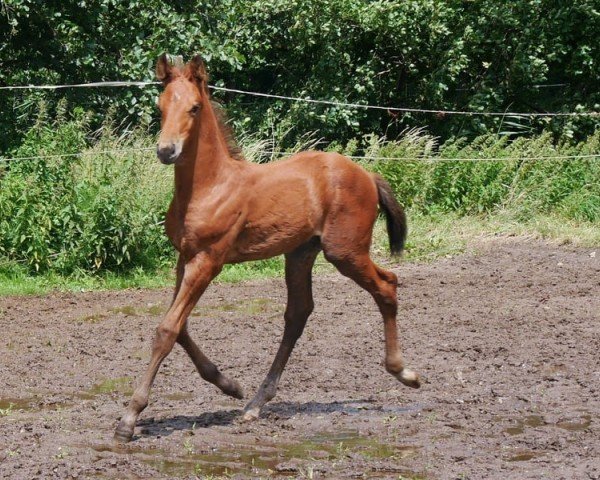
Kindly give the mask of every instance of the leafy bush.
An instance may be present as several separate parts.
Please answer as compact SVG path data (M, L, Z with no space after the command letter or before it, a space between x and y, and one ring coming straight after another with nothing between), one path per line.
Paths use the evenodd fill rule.
M23 146L12 153L17 157L79 153L83 155L14 160L5 165L0 173L0 256L15 262L25 263L33 271L53 270L67 275L81 269L89 271L110 270L123 270L136 266L155 268L172 255L161 224L172 189L169 170L161 169L151 154L144 154L143 148L151 145L150 138L137 132L121 139L115 137L109 126L105 126L102 137L95 140L93 147L86 147L86 140L90 135L86 116L77 113L73 119L40 122L28 132ZM103 153L104 151L139 148L141 152Z
M42 103L36 123L26 134L22 146L10 154L16 157L34 157L0 163L0 261L12 268L17 264L31 272L49 271L68 275L80 272L127 271L143 268L151 270L165 264L173 265L174 252L164 233L162 223L172 192L172 169L162 166L155 160L152 136L140 129L118 136L109 114L99 132L91 129L89 115L79 109L67 116L65 104L60 104L57 118L48 118ZM415 213L432 214L450 212L466 215L510 210L523 220L541 212L583 222L600 222L600 163L598 159L526 160L529 157L597 154L600 150L600 130L580 144L556 143L549 133L511 141L504 137L490 134L478 137L474 141L452 140L438 146L436 139L420 130L407 130L397 141L388 141L375 135L328 147L349 155L362 154L380 159L358 161L387 178L400 201ZM280 152L283 146L275 139L272 143L245 136L242 147L251 161L268 161L273 156L264 156L263 150ZM314 140L307 136L296 141L295 150L314 146ZM261 269L281 268L279 259L255 267Z
M445 2L437 0L392 1L386 0L215 0L166 2L155 0L72 2L9 0L0 5L0 84L53 84L113 80L153 80L156 57L163 52L188 56L201 51L208 61L213 83L229 87L295 96L332 99L346 102L422 108L537 112L598 110L600 102L598 82L597 0L552 1L548 0ZM409 113L397 116L381 111L310 105L224 94L239 127L262 134L289 130L291 139L312 130L329 141L345 142L372 130L393 139L403 128L427 125L432 133L444 139L502 131L519 135L550 128L556 136L581 139L598 127L598 118L567 117L540 120L469 117ZM0 139L0 154L19 144L41 96L53 105L65 94L71 103L92 111L97 126L109 105L115 105L128 123L149 125L156 116L153 102L159 86L144 88L66 89L58 92L0 91L0 122L5 130Z
M445 142L431 161L406 159L411 157L430 157L433 138L424 136L380 144L368 152L372 156L396 157L400 159L366 162L365 166L381 174L390 181L399 199L407 206L425 213L454 211L463 214L491 213L501 209L511 210L523 218L536 214L555 214L574 220L594 222L600 221L600 162L598 158L540 159L527 159L531 157L555 157L596 154L600 151L600 130L583 142L577 144L555 143L549 133L527 139L523 137L511 143L507 138L494 135L483 135L467 145L462 140ZM408 149L407 143L413 146L412 151Z

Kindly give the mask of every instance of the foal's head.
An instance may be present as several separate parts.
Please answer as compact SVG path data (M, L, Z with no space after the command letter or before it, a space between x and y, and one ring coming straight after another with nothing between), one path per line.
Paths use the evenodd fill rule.
M156 68L157 78L164 84L164 89L158 100L158 106L161 112L161 132L157 148L157 156L163 164L172 164L177 162L195 126L204 102L208 101L208 94L207 85L208 77L203 61L200 56L195 56L188 64L177 66L171 64L165 53L159 57Z

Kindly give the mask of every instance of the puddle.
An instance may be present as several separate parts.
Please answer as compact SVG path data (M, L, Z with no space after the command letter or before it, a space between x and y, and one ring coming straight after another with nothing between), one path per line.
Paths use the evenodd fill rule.
M87 323L94 324L99 322L108 317L107 316L107 315L100 313L97 313L89 315L77 319L77 321L79 321Z
M251 315L255 315L268 312L268 311L272 310L273 300L266 298L253 298L231 303L223 303L211 305L200 305L195 308L192 313L192 316L207 316L214 315L219 312L234 312Z
M176 393L172 393L164 395L164 399L165 398L172 401L177 401L190 400L194 398L196 396L192 393L183 392L180 392Z
M22 398L11 398L13 397L0 398L0 418L7 416L13 413L55 410L71 407L80 400L93 400L102 395L119 394L123 396L129 396L133 394L132 381L132 377L105 378L87 390L76 392L64 392L60 394L45 392L40 392L32 397ZM175 393L166 397L175 400L180 400L192 398L193 394ZM52 401L52 398L57 398L58 401Z
M233 450L216 450L210 453L196 454L189 454L185 456L176 458L161 458L144 461L151 465L161 473L173 477L185 477L191 475L202 476L226 476L238 473L251 473L256 474L262 471L268 473L270 477L277 472L277 465L282 461L274 451L255 449L241 449L237 448Z
M84 448L90 447L97 452L102 453L109 452L121 455L140 454L152 456L167 456L168 454L166 450L154 448L145 448L133 445L127 445L114 443L112 444L102 444L88 445L82 444L74 445L75 447Z
M116 314L122 314L126 316L138 316L138 311L135 307L131 306L121 306L123 307L119 307L113 308L109 311Z
M43 396L33 396L35 397L23 398L0 398L0 418L8 416L15 413L32 412L43 410L56 410L73 405L67 402L45 402Z
M132 377L119 377L111 379L105 379L100 382L95 384L89 389L85 391L77 393L74 397L86 400L91 400L100 395L103 395L117 393L121 394L125 396L129 396L133 394L132 381Z
M136 307L129 305L114 308L109 311L115 314L122 314L126 316L145 316L143 315L158 316L163 315L167 309L161 304L150 304L145 307Z
M532 427L532 428L544 426L547 424L541 415L529 415L517 421L516 425L507 428L503 431L511 435L516 435L523 434L526 427Z
M110 379L106 379L99 383L94 385L88 392L93 395L97 395L114 393L118 392L123 394L130 395L133 393L132 384L132 377L120 377L118 378Z
M79 322L94 324L110 318L115 315L121 314L125 316L142 316L146 315L155 316L160 316L166 313L166 308L161 304L150 304L145 307L138 307L127 305L113 308L108 310L108 313L104 313L98 312L75 319Z
M556 423L556 427L566 430L575 432L578 431L582 431L590 427L592 420L592 416L588 414L584 415L580 418L581 422L571 421L564 421Z
M520 420L517 420L515 425L509 427L504 429L504 432L511 435L519 435L524 433L526 427L533 427L531 428L548 426L555 427L565 430L576 432L577 431L582 431L590 427L592 420L592 416L589 414L580 416L579 421L562 421L555 424L547 423L542 416L534 415L527 416Z
M507 461L512 462L528 461L539 457L545 454L547 452L538 452L526 450L516 452L506 459Z
M167 308L161 304L154 304L156 305L151 305L147 306L144 310L144 314L145 313L152 316L160 316L165 314L167 310Z
M413 445L400 445L382 442L376 437L361 436L356 430L345 430L333 432L320 432L299 443L279 444L246 444L228 445L216 448L209 452L195 452L193 446L183 445L179 456L162 449L146 449L139 447L123 445L87 445L100 454L108 452L120 455L136 455L139 460L151 466L162 474L170 477L207 476L224 476L240 474L260 477L265 476L295 476L306 466L305 462L325 461L334 463L342 458L360 456L366 459L388 459L399 460L418 453L421 447ZM383 470L369 473L369 477L375 478L387 472ZM409 472L412 478L422 478L414 473Z
M30 411L36 409L36 403L33 399L13 398L2 398L0 401L0 418L8 416L13 413L21 411Z
M309 438L307 445L311 445L318 446L324 450L334 454L343 453L347 451L351 451L372 459L381 459L390 458L401 459L416 454L421 447L409 445L397 445L379 442L377 438L360 436L358 432L354 430L336 432L324 432Z

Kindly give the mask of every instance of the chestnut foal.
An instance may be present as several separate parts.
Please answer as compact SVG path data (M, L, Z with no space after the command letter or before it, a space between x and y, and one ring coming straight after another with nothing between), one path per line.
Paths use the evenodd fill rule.
M242 387L236 381L225 377L192 340L187 329L187 318L200 296L226 263L234 263L285 255L285 276L288 292L283 338L270 370L255 396L244 409L243 420L257 419L262 406L274 397L281 374L313 308L311 272L318 251L323 250L325 258L371 294L379 307L384 320L386 369L402 383L415 388L420 387L417 373L404 367L397 339L397 275L376 266L368 256L378 203L386 217L392 253L401 253L406 232L405 215L385 180L366 171L346 157L335 153L303 152L285 160L262 165L246 162L235 148L229 132L211 101L207 85L207 74L202 60L198 55L186 65L173 66L163 54L156 66L157 77L165 86L158 103L162 116L157 154L162 163L175 165L175 192L166 219L166 233L179 254L174 299L164 319L157 328L149 366L116 429L115 438L119 441L131 441L137 417L148 404L149 392L161 363L177 342L186 350L202 377L230 396L243 399Z

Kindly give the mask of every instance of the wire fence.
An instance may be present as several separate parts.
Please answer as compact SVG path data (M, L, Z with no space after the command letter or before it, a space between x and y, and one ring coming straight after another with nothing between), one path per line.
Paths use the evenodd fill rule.
M273 94L229 88L210 85L209 88L213 90L259 97L283 100L348 108L379 110L403 113L424 113L446 115L513 117L600 117L600 112L512 112L508 111L500 112L472 111L441 109L427 109L352 103L320 99L314 99L307 97L298 97ZM53 85L34 85L0 86L0 90L52 90L72 88L122 87L143 87L161 84L160 82L150 81L108 81L104 82L96 82L75 84Z
M600 117L600 112L546 112L542 113L469 111L434 109L425 109L362 104L279 95L209 85L212 90L252 96L313 104L319 104L338 107L380 110L391 112L410 113L423 113L447 115L519 117ZM459 161L464 162L534 160L538 161L587 159L594 160L600 158L600 154L584 154L580 155L564 155L517 157L479 157L471 158L430 156L396 157L392 156L346 155L353 160L387 161L419 161L436 162ZM159 86L160 82L150 81L104 81L87 83L54 85L24 85L0 86L0 90L55 90L71 88L133 87ZM128 149L115 149L99 151L93 149L77 153L13 157L12 158L0 157L0 163L23 160L45 159L123 153L145 152L154 151L154 148L130 148ZM270 151L259 151L259 155L284 156L291 155L296 152Z
M553 161L560 160L567 161L583 159L594 160L600 158L600 154L563 155L537 156L515 156L493 157L459 157L425 156L421 155L411 156L394 156L344 155L354 160L385 161L394 161L413 162L417 161L432 162L450 162L454 161L469 162L490 162L513 161ZM155 152L157 148L151 147L99 150L92 149L76 153L29 156L24 156L8 158L4 158L0 157L0 162L5 162L31 160L51 159L86 156L94 156L118 154L130 154L150 152ZM260 150L254 153L259 155L275 157L284 157L293 155L299 152L271 150L273 151Z

